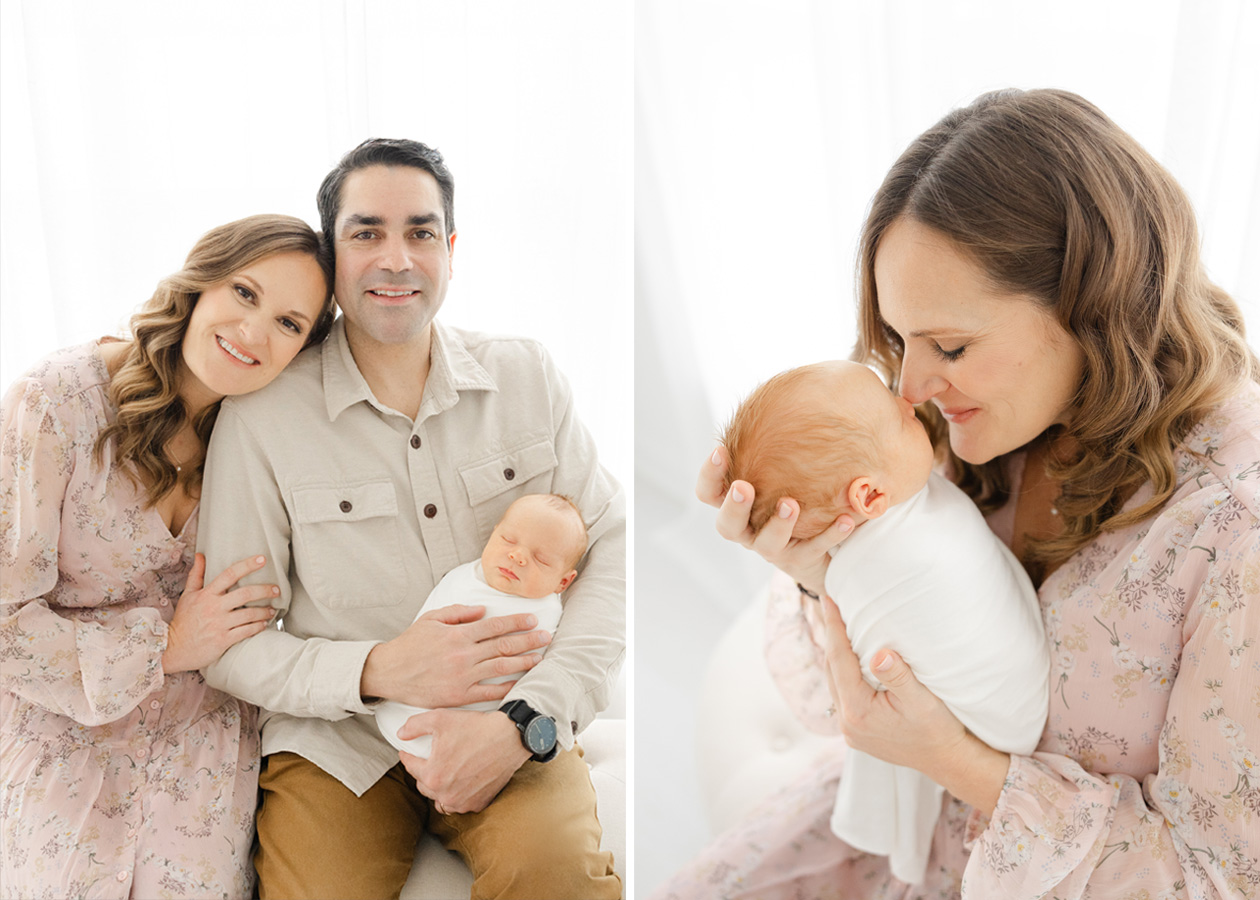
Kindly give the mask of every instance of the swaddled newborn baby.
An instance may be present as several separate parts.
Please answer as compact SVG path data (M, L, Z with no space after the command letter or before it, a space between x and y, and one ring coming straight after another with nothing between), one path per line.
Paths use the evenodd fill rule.
M425 601L416 618L436 609L456 604L486 607L485 618L528 612L537 616L537 627L553 633L563 612L560 595L577 577L576 566L587 548L587 533L579 511L568 498L549 494L527 494L517 499L498 522L479 560L458 566L445 575ZM396 748L427 759L431 751L431 736L426 734L405 741L396 733L409 718L427 710L394 701L384 701L375 708L375 718L382 735ZM459 708L488 711L500 708L502 701L483 701ZM487 679L483 684L498 683L519 678L519 674Z
M825 581L827 593L836 601L867 682L879 689L868 664L885 647L900 654L916 676L980 739L1005 753L1028 754L1038 745L1049 706L1049 659L1036 592L1018 560L992 532L969 497L934 471L932 444L908 401L895 396L872 370L853 362L833 361L788 370L757 388L737 410L723 437L729 456L728 479L748 481L756 491L750 524L759 531L781 497L793 497L801 506L793 537L808 538L823 532L842 512L853 518L855 530L832 554ZM890 764L849 749L831 823L836 835L858 850L890 857L891 874L910 885L922 882L944 790L918 771Z

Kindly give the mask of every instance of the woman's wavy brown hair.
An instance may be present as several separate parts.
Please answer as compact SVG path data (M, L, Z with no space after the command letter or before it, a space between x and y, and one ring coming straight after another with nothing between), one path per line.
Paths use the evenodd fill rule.
M1171 496L1176 484L1174 449L1205 414L1260 371L1245 338L1242 314L1232 298L1208 279L1200 259L1197 227L1189 199L1173 178L1134 139L1083 98L1058 89L988 93L946 117L914 141L893 166L875 196L863 230L858 259L859 337L853 358L876 366L896 389L904 347L881 317L873 266L882 236L895 221L905 216L939 231L976 262L999 289L1032 297L1077 341L1085 356L1084 372L1063 432L1078 449L1070 460L1053 459L1048 473L1064 485L1057 505L1066 526L1061 536L1031 546L1033 560L1057 564L1104 531L1128 526L1154 515ZM965 463L948 448L946 424L934 404L920 410L939 453L952 464L958 484L986 512L1005 504L1011 491L1003 456L983 464ZM1147 481L1154 493L1135 508L1121 512L1124 502Z
M130 321L133 339L107 391L118 412L116 418L98 437L94 450L97 465L104 465L107 446L119 462L133 464L123 469L145 487L147 504L151 506L182 481L191 495L200 487L205 461L181 473L167 456L164 448L190 417L178 393L182 343L193 310L202 292L220 284L245 267L273 254L297 252L309 255L321 265L328 294L304 347L324 340L333 320L332 296L333 264L317 233L300 219L282 215L255 215L214 228L200 238L190 252L182 269L161 281L153 295ZM217 402L198 414L192 423L204 451L220 406Z

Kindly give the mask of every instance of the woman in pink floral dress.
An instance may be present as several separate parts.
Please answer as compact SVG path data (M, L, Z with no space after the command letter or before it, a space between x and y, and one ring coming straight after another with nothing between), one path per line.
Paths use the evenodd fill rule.
M955 898L1150 900L1260 896L1260 368L1245 341L1238 307L1203 273L1190 203L1172 177L1096 108L1066 91L1012 91L985 95L920 136L895 164L874 199L860 250L860 339L854 358L873 364L921 412L945 464L1025 565L1037 584L1052 654L1052 703L1039 749L1027 757L999 753L969 734L892 651L875 656L879 693L862 680L834 603L821 595L827 548L842 541L853 525L841 517L826 534L805 543L789 539L800 507L785 497L782 517L754 538L747 523L754 487L738 481L726 492L721 451L702 470L697 493L719 509L719 532L756 550L792 577L776 587L769 614L768 652L771 670L800 717L866 753L923 771L947 789L924 884L908 885L891 878L885 859L856 852L831 835L828 824L845 747L728 832L658 892L656 897Z
M203 585L205 560L193 553L204 448L221 398L265 386L307 344L324 336L330 323L330 268L316 233L297 218L256 215L215 229L199 239L182 270L164 281L132 323L132 340L106 339L55 353L14 384L4 397L0 502L0 894L6 898L132 897L245 898L253 893L250 860L258 762L255 709L207 686L197 671L236 642L265 628L271 611L241 604L267 602L271 587L232 588L238 578L260 564L246 559Z

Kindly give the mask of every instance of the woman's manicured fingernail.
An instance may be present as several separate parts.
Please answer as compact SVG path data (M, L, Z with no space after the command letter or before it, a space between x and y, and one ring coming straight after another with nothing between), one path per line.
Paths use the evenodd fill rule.
M710 458L711 463L716 466L721 466L721 460L719 452L715 449L713 453Z
M873 671L882 672L889 670L892 666L893 660L891 654L887 653L883 653L877 661L873 660Z
M743 495L738 491L737 487L732 486L730 495L733 500L737 503L742 503L744 499Z
M790 518L792 511L790 506L783 502L778 509L778 514L780 518L785 519Z

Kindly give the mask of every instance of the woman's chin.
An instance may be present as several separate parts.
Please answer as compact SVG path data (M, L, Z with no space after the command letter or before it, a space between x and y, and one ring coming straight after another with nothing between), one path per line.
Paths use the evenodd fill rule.
M960 459L967 463L974 465L982 465L993 460L999 453L990 446L967 441L956 440L951 433L950 445L954 454Z

